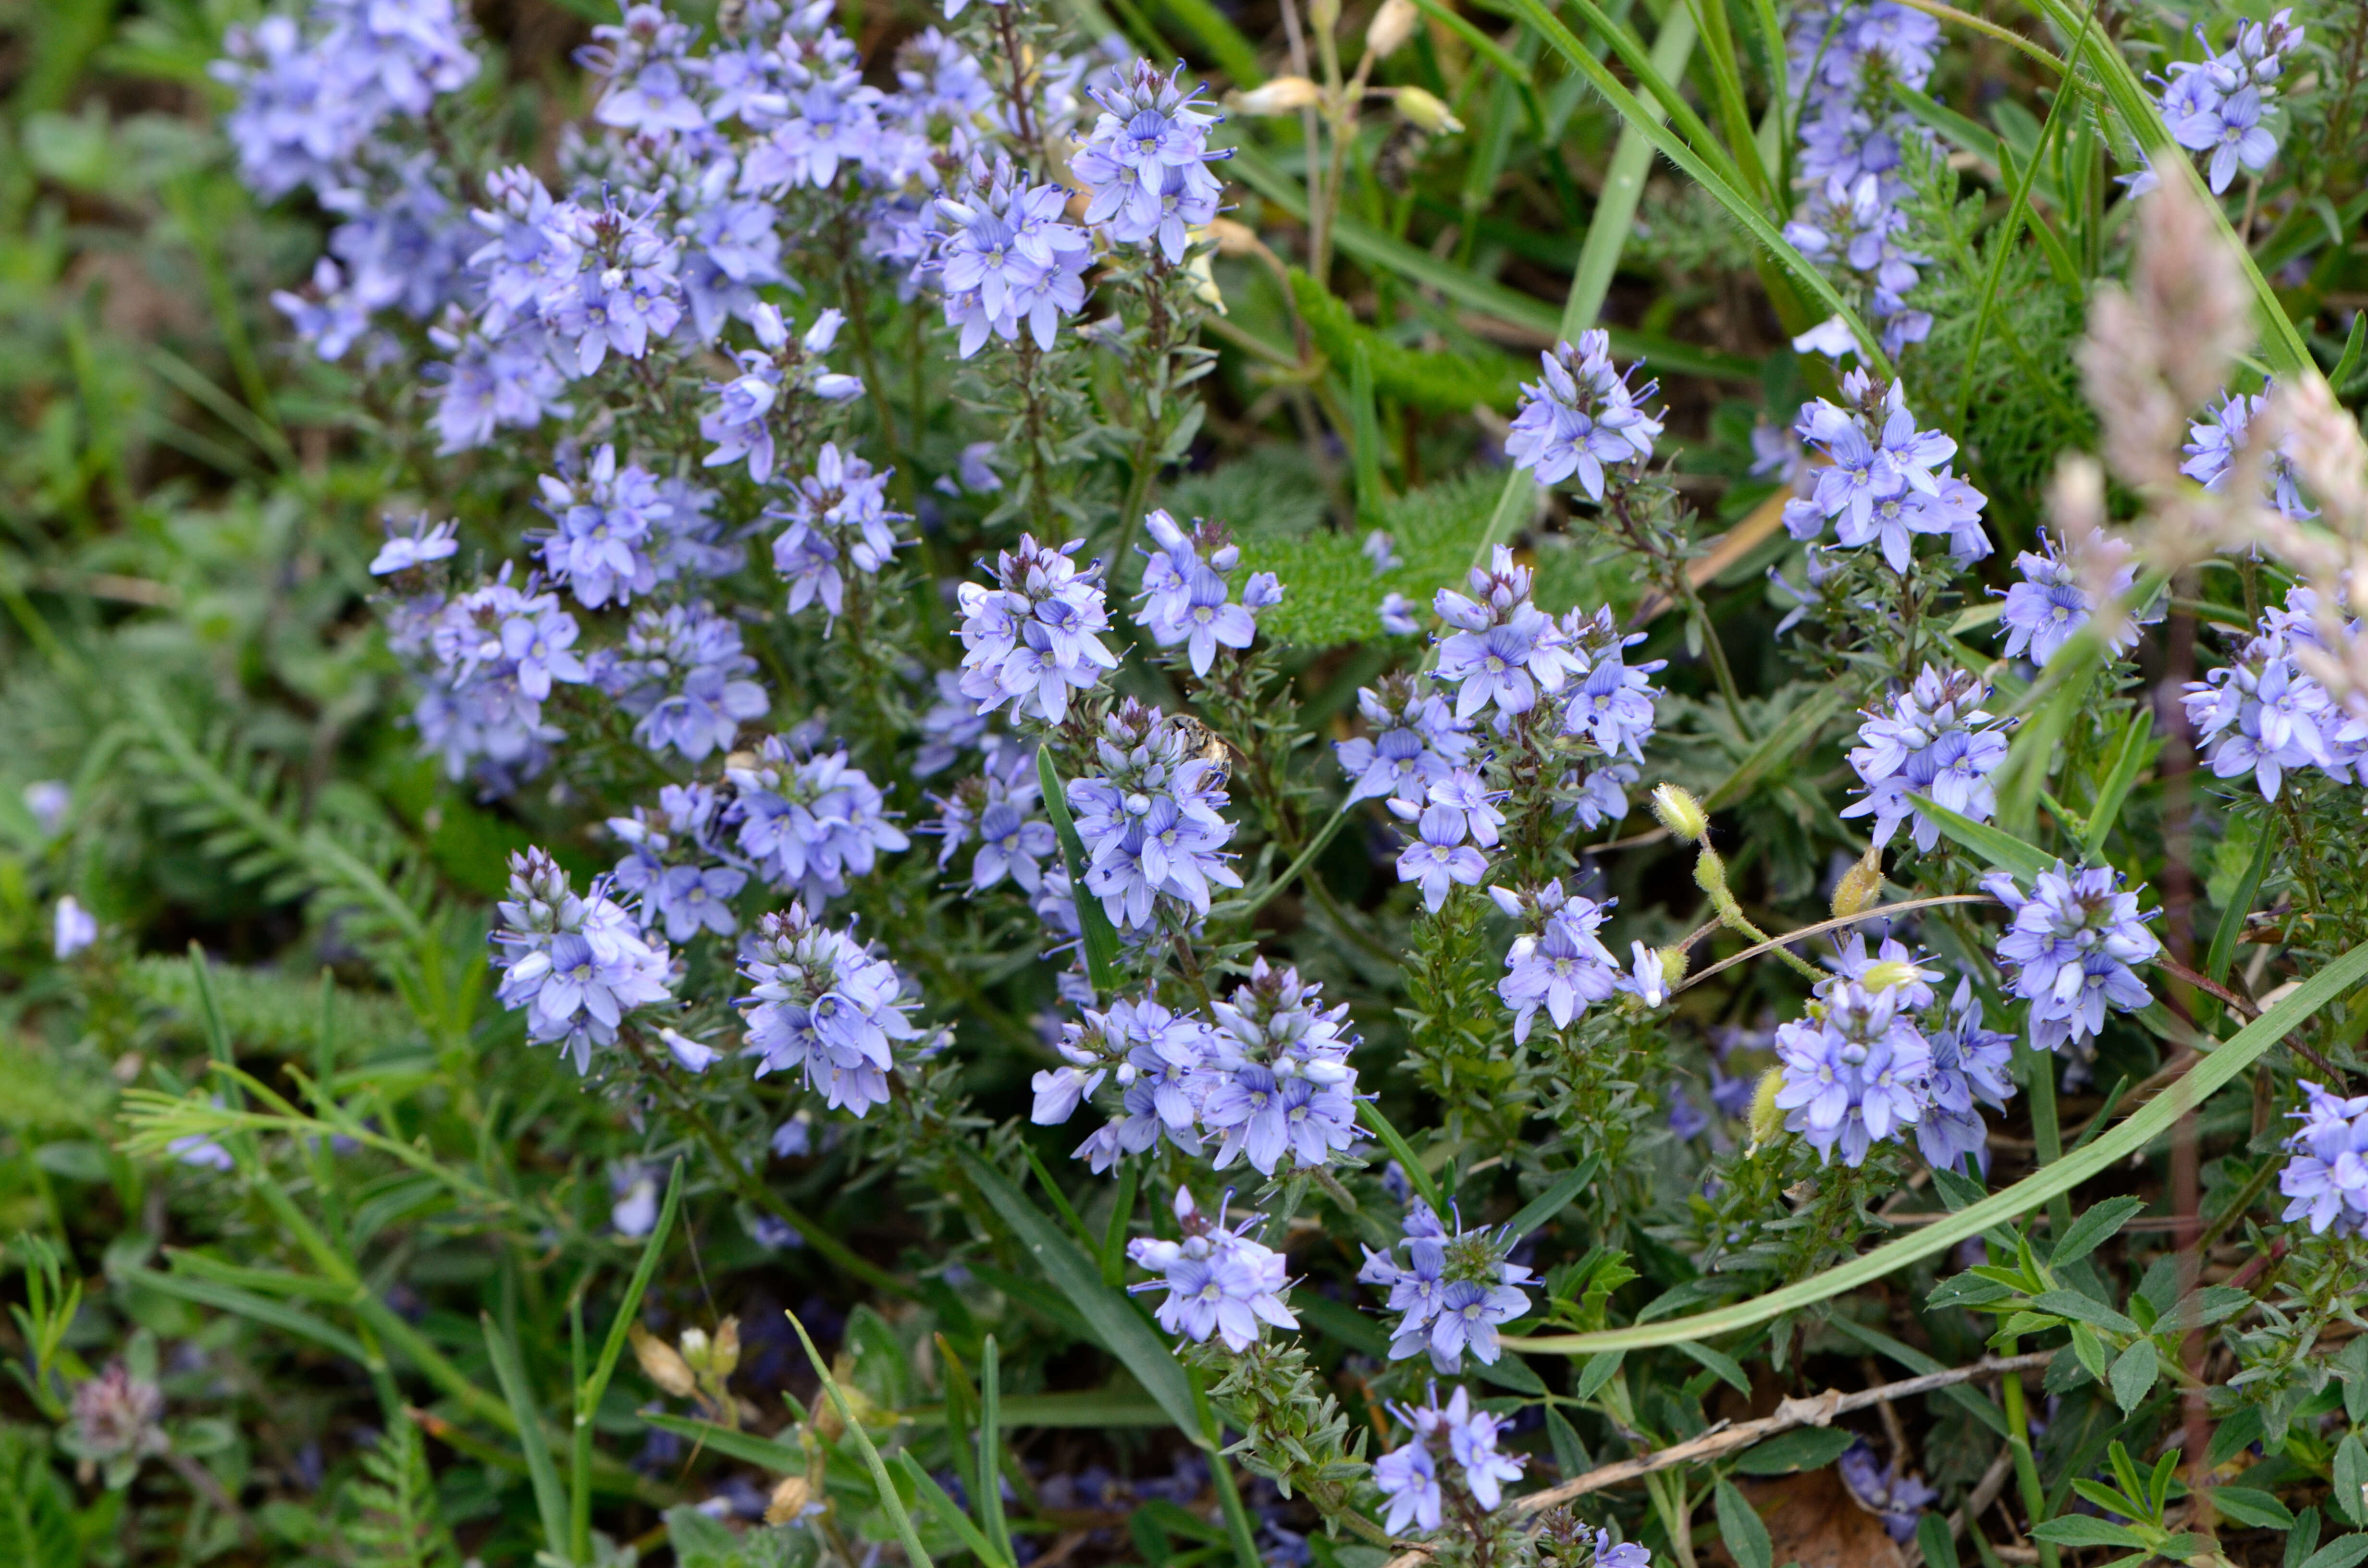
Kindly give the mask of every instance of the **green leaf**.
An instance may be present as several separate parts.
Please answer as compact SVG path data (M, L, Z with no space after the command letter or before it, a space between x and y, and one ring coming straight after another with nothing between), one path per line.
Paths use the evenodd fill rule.
M2354 1568L2368 1558L2368 1534L2353 1533L2340 1537L2322 1547L2303 1562L2299 1568Z
M1918 1520L1916 1536L1917 1544L1929 1568L1960 1568L1961 1561L1948 1518L1939 1514L1927 1512Z
M1849 704L1850 687L1836 682L1822 687L1771 728L1702 801L1705 811L1715 811L1744 797L1780 762L1796 762L1808 756L1826 726Z
M572 1560L568 1545L569 1511L567 1495L561 1484L545 1434L542 1415L536 1404L514 1335L507 1328L498 1326L490 1312L481 1312L481 1327L496 1380L517 1424L517 1434L544 1533L547 1551L563 1563Z
M856 1441L881 1499L905 1552L909 1568L934 1568L874 1442L853 1412L843 1391L795 1312L783 1313L791 1324L848 1435Z
M1523 1237L1559 1216L1595 1178L1601 1166L1601 1157L1594 1154L1560 1177L1543 1193L1521 1209L1505 1227L1506 1233L1517 1238Z
M166 1295L241 1316L308 1340L356 1362L367 1365L372 1358L356 1337L307 1312L236 1287L179 1274L136 1268L123 1271L123 1281Z
M1851 1431L1839 1427L1800 1427L1768 1439L1743 1451L1734 1466L1740 1472L1752 1475L1776 1475L1800 1471L1815 1471L1832 1463L1850 1449L1856 1437Z
M986 1565L1008 1564L1011 1560L996 1547L936 1481L919 1464L909 1450L901 1451L895 1456L901 1471L912 1484L916 1499L958 1538L964 1547Z
M1167 1413L1136 1388L1120 1388L1025 1395L1005 1394L1000 1401L1002 1425L1008 1428L1166 1427L1173 1423ZM919 1426L942 1426L948 1419L944 1405L916 1406L899 1412L899 1417Z
M2233 960L2235 947L2247 924L2277 836L2265 826L2257 826L2255 846L2246 869L2226 900L2220 900L2221 915L2209 949L2203 971L2206 977L2217 983L2225 981ZM2368 312L2354 319L2368 319Z
M757 1466L775 1474L803 1473L808 1460L803 1449L795 1445L695 1418L651 1411L640 1417L647 1424L723 1455Z
M1589 1358L1580 1369L1574 1396L1582 1402L1594 1398L1619 1370L1624 1359L1624 1352L1613 1351Z
M2137 1324L2128 1317L2078 1291L2063 1289L2053 1289L2038 1293L2029 1303L2032 1310L2123 1334L2136 1334L2140 1332Z
M1037 768L1043 804L1056 832L1072 886L1091 983L1099 994L1107 997L1116 991L1120 940L1099 900L1088 892L1085 874L1089 862L1066 803L1062 780L1047 746L1039 746Z
M1762 1520L1732 1482L1721 1477L1715 1486L1714 1506L1722 1540L1739 1568L1773 1568L1772 1540Z
M1002 1501L1001 1465L1003 1461L1000 1354L997 1339L991 1334L985 1338L979 1383L980 1418L977 1445L977 1487L975 1496L984 1528L1001 1562L1012 1562L1015 1554Z
M2124 1196L2110 1199L2084 1211L2052 1250L2047 1260L2051 1268L2060 1268L2090 1254L2146 1207L2146 1199Z
M2147 758L2153 722L2152 707L2143 703L2137 706L2124 727L2112 764L2098 790L2083 841L2084 858L2097 858L2115 824L2129 791Z
M2339 1446L2332 1463L2332 1494L2335 1505L2354 1526L2368 1526L2368 1499L2363 1499L2363 1488L2368 1488L2368 1449L2356 1432L2346 1436Z
M2142 1548L2146 1545L2146 1538L2131 1527L2110 1524L2103 1519L2079 1515L2072 1515L2044 1521L2032 1528L2030 1533L2035 1539L2059 1545L2080 1547L2112 1547Z
M1517 1392L1540 1398L1547 1397L1550 1392L1537 1375L1518 1356L1506 1354L1494 1363L1473 1362L1473 1371L1483 1380Z
M2094 1330L2086 1324L2075 1322L2070 1327L2070 1341L2076 1360L2091 1376L2102 1381L2108 1374L2109 1364L2106 1347Z
M973 1184L1037 1263L1046 1278L1076 1311L1106 1350L1116 1357L1178 1427L1197 1442L1206 1442L1189 1382L1173 1352L1122 1294L1103 1286L1097 1262L1040 1211L1000 1173L967 1146L957 1145L957 1153Z
M1372 1099L1359 1101L1359 1119L1383 1143L1399 1165L1417 1195L1435 1210L1445 1210L1446 1201L1435 1177L1417 1156L1411 1147Z
M2248 1487L2222 1485L2212 1488L2212 1501L2217 1511L2241 1523L2261 1528L2288 1529L2295 1524L2295 1516L2271 1493Z
M1576 1335L1533 1337L1513 1346L1523 1352L1578 1356L1724 1336L1856 1290L2033 1210L2145 1149L2189 1108L2201 1107L2302 1024L2368 977L2368 942L2337 958L2195 1064L2174 1091L2158 1094L2107 1132L2014 1185L1931 1224L1811 1278L1745 1302L1690 1317ZM2361 1454L2363 1479L2368 1479L2368 1449Z
M1466 415L1477 405L1509 411L1519 399L1524 367L1501 353L1486 360L1457 354L1410 349L1358 321L1350 308L1302 270L1293 267L1287 275L1301 317L1315 345L1337 368L1351 366L1359 350L1365 354L1374 392L1404 403L1445 415Z
M1943 835L1995 868L2009 871L2027 882L2060 863L2059 858L1991 824L1975 822L1923 796L1910 796L1918 811L1931 820Z
M1685 1342L1676 1347L1748 1399L1751 1393L1750 1380L1739 1364L1730 1357L1705 1345L1694 1342Z
M2151 1338L2141 1338L2133 1342L2112 1363L2108 1381L2116 1402L2125 1413L2133 1411L2151 1392L2157 1379L2159 1369L2157 1353Z

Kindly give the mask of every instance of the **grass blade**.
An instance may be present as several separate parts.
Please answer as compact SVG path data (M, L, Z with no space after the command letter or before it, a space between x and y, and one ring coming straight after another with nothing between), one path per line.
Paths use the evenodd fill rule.
M1945 1253L1993 1226L2018 1219L2144 1150L2192 1108L2200 1107L2318 1011L2368 978L2368 944L2362 944L2328 965L2266 1013L2203 1057L2175 1086L2157 1096L2110 1131L2023 1180L1906 1236L1794 1285L1746 1302L1693 1316L1591 1333L1504 1340L1507 1347L1526 1353L1578 1357L1713 1338L1757 1325L1872 1283L1916 1262Z
M2093 859L2098 856L2116 822L2147 756L2147 742L2151 738L2153 716L2151 708L2142 703L2135 709L2124 729L2112 765L2098 790L2083 844L2084 858Z
M987 1536L1002 1562L1010 1562L1015 1555L1001 1497L1001 1403L999 1346L992 1334L985 1339L981 1369L977 1504Z
M846 1431L856 1442L907 1556L908 1568L933 1568L932 1561L920 1541L909 1514L875 1445L849 1406L844 1393L796 1313L785 1312Z
M1098 994L1108 996L1116 991L1120 940L1099 900L1088 892L1085 878L1088 859L1066 804L1063 783L1048 748L1040 747L1037 758L1038 776L1045 807L1059 840L1071 882L1073 901L1079 916L1081 937L1091 982Z
M2215 983L2223 982L2230 968L2237 941L2248 918L2275 840L2268 824L2262 825L2252 858L2223 914L2207 953L2203 974Z
M1919 795L1911 796L1917 810L1931 820L1945 836L1975 854L1992 867L2010 872L2026 882L2056 865L2059 858L1993 825L1974 821Z
M550 1554L562 1562L572 1562L569 1546L569 1506L514 1335L507 1328L498 1326L490 1312L480 1312L483 1334L499 1387L517 1423L517 1434Z
M575 1562L589 1561L592 1451L594 1419L638 1313L639 1305L655 1271L680 1207L684 1166L677 1157L670 1172L661 1210L620 1301L597 1363L575 1392L574 1425L571 1436L570 1541Z

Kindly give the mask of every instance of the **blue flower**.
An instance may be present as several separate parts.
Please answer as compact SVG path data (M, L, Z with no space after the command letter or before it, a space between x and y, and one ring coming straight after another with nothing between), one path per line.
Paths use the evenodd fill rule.
M2042 666L2094 616L2095 601L2084 585L2083 558L2062 553L2056 541L2042 529L2040 535L2042 552L2020 552L2015 563L2023 579L2008 589L2000 619L2008 632L2002 651L2009 656L2025 655ZM2099 536L2086 542L2085 551L2112 551L2120 563L2112 573L2112 588L2116 597L2126 593L2135 581L2135 563L2126 560L2128 547ZM2137 642L2136 623L2125 617L2108 642L2115 656L2126 653Z
M1434 678L1455 690L1457 719L1467 721L1493 704L1500 727L1535 705L1541 692L1558 692L1570 675L1584 667L1573 653L1566 632L1530 600L1530 569L1515 564L1508 548L1497 545L1489 568L1474 568L1469 576L1474 597L1442 587L1434 597L1434 609L1454 631L1440 640Z
M645 940L635 922L597 882L586 897L575 896L564 873L539 848L510 857L509 897L499 904L501 923L492 935L494 966L504 972L496 995L507 1010L527 1009L529 1040L537 1043L556 1042L573 1058L579 1073L588 1073L591 1047L611 1045L625 1014L668 1000L673 978L666 949Z
M817 456L815 472L796 482L789 505L768 506L765 517L790 525L772 543L774 570L791 584L787 608L793 615L818 599L830 617L843 612L845 580L839 566L844 562L866 576L877 576L900 543L894 524L910 519L887 506L886 486L894 470L875 472L860 458L842 455L836 443L825 442Z
M1505 443L1507 455L1516 467L1531 470L1541 483L1554 484L1576 474L1591 500L1603 500L1607 467L1648 460L1663 423L1639 406L1656 391L1656 381L1632 388L1611 363L1607 332L1598 329L1582 333L1576 347L1565 340L1541 356L1543 380L1522 386L1523 398Z
M60 960L67 960L93 945L97 938L98 929L96 919L73 894L65 894L58 900L53 912L52 931L53 956Z
M845 749L824 753L808 750L801 737L768 736L746 766L726 769L735 795L723 818L736 832L737 846L773 888L798 892L811 909L846 892L849 878L870 874L879 852L898 852L909 846L908 835L895 827L880 790L862 770L851 766Z
M1351 781L1348 802L1388 797L1414 804L1427 801L1429 790L1463 762L1473 745L1469 726L1457 719L1439 696L1424 689L1418 677L1397 676L1383 678L1379 687L1360 687L1357 699L1370 734L1335 744L1336 758Z
M1565 1028L1592 1004L1605 1001L1631 984L1614 956L1597 935L1610 906L1577 894L1565 894L1558 879L1549 881L1527 898L1492 888L1492 895L1517 918L1526 915L1540 922L1537 929L1515 937L1506 960L1507 974L1497 984L1497 994L1513 1012L1514 1041L1524 1042L1542 1006L1556 1029Z
M1156 240L1169 266L1183 262L1190 232L1214 220L1223 187L1206 165L1231 153L1208 150L1206 134L1220 119L1194 104L1203 86L1182 92L1176 84L1182 63L1163 77L1148 60L1137 60L1121 83L1087 90L1103 110L1071 161L1071 171L1085 187L1089 199L1085 222L1106 226L1112 240L1123 244L1143 244Z
M1230 542L1223 525L1197 519L1192 532L1187 535L1166 511L1147 513L1144 523L1156 547L1140 547L1147 559L1138 599L1144 602L1137 620L1162 648L1185 643L1195 676L1206 677L1219 645L1236 650L1247 649L1256 638L1256 612L1280 600L1281 589L1272 573L1256 574L1246 583L1242 603L1232 603L1229 577L1238 565L1240 550Z
M387 575L421 567L458 553L457 521L448 521L430 526L424 513L415 522L409 534L395 533L391 518L387 523L388 539L369 565L371 575Z
M2032 893L2025 894L2008 873L1992 873L1982 885L2008 906L2013 917L1997 949L1998 961L2011 974L2013 994L2030 1002L2031 1041L2035 1049L2061 1051L2069 1046L2087 1055L2109 1008L2127 1012L2146 1007L2151 996L2134 968L2157 957L2161 945L2146 926L2157 912L2141 912L2136 893L2123 889L2120 874L2110 868L2087 868L2072 873L2061 862L2038 876Z
M1402 1266L1387 1254L1368 1250L1360 1280L1388 1287L1390 1309L1402 1314L1395 1328L1389 1355L1395 1360L1427 1352L1441 1375L1460 1371L1466 1349L1484 1364L1494 1364L1501 1355L1497 1327L1525 1313L1529 1304L1524 1287L1531 1270L1504 1260L1516 1238L1502 1231L1459 1230L1448 1234L1434 1211L1418 1200L1410 1205L1399 1246L1406 1251L1408 1265Z
M1139 1237L1129 1244L1128 1255L1139 1267L1164 1277L1132 1288L1136 1290L1166 1289L1167 1294L1154 1312L1160 1326L1199 1343L1216 1336L1238 1355L1259 1338L1262 1324L1292 1330L1299 1324L1281 1300L1289 1282L1284 1257L1247 1236L1263 1220L1253 1214L1228 1229L1222 1212L1214 1221L1201 1214L1188 1188L1178 1187L1174 1208L1184 1234L1180 1242Z
M807 1087L824 1092L828 1108L847 1108L861 1119L871 1106L888 1103L887 1073L895 1067L894 1045L918 1036L907 1015L916 1003L894 964L854 938L851 931L821 926L803 905L793 905L787 913L766 915L744 956L740 971L752 988L737 1004L747 1011L747 1054L757 1057L757 1076L778 1071L797 1072Z
M742 723L764 717L771 702L762 685L746 678L757 671L757 660L744 653L739 628L701 603L637 610L620 653L602 656L594 672L598 683L635 720L634 737L652 751L673 750L693 763L730 747Z
M2286 1221L2305 1221L2314 1235L2333 1232L2340 1237L2358 1236L2368 1230L2368 1096L2346 1098L2305 1079L2299 1084L2305 1096L2305 1108L2291 1115L2302 1124L2287 1139L2288 1160L2280 1174L2280 1191L2291 1199L2282 1217Z
M1977 822L1987 822L1997 807L1990 776L2005 760L2009 748L2005 726L1980 708L1990 689L1976 675L1927 665L1908 690L1895 697L1884 710L1870 714L1859 731L1861 742L1848 756L1866 794L1841 812L1844 817L1874 814L1873 844L1886 844L1902 822L1913 820L1912 838L1919 850L1930 853L1939 844L1940 827L1917 806L1915 797L1930 797L1936 804Z
M1221 813L1227 801L1224 774L1213 760L1200 755L1182 725L1129 698L1105 718L1096 754L1099 771L1070 779L1065 792L1087 858L1086 882L1113 925L1127 932L1154 928L1157 902L1164 899L1201 917L1210 913L1212 886L1240 887L1225 847L1235 829Z
M2015 1091L2009 1069L2014 1038L2007 1032L1983 1028L1981 1001L1973 995L1969 981L1962 979L1951 1002L1947 1025L1929 1035L1932 1063L1928 1081L1930 1102L1917 1128L1919 1150L1934 1167L1954 1167L1968 1154L1987 1163L1987 1131L1975 1102L2002 1110Z
M2275 383L2271 380L2260 394L2226 393L2220 405L2204 418L2191 425L2181 472L2213 492L2225 494L2239 456L2247 445L2252 422L2267 412ZM2263 458L2263 500L2290 520L2300 522L2316 518L2318 512L2303 498L2293 450L2294 434L2283 431Z
M1272 1176L1287 1153L1298 1169L1322 1168L1356 1140L1357 1074L1348 1062L1356 1037L1344 1031L1349 1011L1344 1005L1326 1011L1317 1004L1322 986L1303 983L1295 968L1275 971L1261 958L1255 960L1249 979L1212 1007L1220 1030L1205 1076L1209 1085L1200 1108L1201 1126L1222 1137L1212 1165L1221 1169L1243 1155L1263 1175Z
M1410 1526L1427 1532L1442 1528L1442 1503L1437 1463L1427 1443L1418 1439L1400 1446L1374 1460L1372 1474L1375 1486L1388 1501L1383 1528L1393 1536L1403 1535Z
M1895 1139L1919 1122L1925 1111L1931 1059L1929 1043L1900 1006L1908 999L1896 985L1874 990L1855 980L1838 978L1822 983L1805 1018L1779 1027L1773 1041L1782 1075L1773 1104L1788 1113L1786 1128L1804 1138L1829 1163L1838 1149L1846 1166L1860 1166L1874 1142Z
M1092 259L1092 243L1084 230L1061 221L1067 194L1057 186L1030 184L1004 162L992 168L974 167L965 188L934 202L935 216L948 226L939 241L934 266L945 300L946 321L961 329L959 352L965 359L974 355L991 335L1013 343L1025 324L1040 349L1052 349L1061 320L1080 309L1085 300L1082 274Z
M1796 540L1816 540L1832 522L1839 543L1850 549L1878 541L1891 568L1904 574L1911 558L1914 535L1946 536L1953 560L1969 562L1987 553L1991 546L1978 521L1987 498L1953 474L1949 465L1957 449L1954 440L1937 431L1921 428L1905 403L1902 385L1896 381L1881 389L1861 370L1844 377L1845 407L1819 399L1804 405L1794 428L1804 440L1826 453L1831 465L1818 471L1811 496L1786 502L1782 521Z
M984 715L1010 701L1014 714L1060 722L1066 716L1072 693L1094 689L1119 661L1100 638L1110 626L1098 563L1081 572L1070 558L1083 541L1054 548L1041 545L1024 534L1018 550L999 552L995 567L996 587L962 584L957 599L964 619L959 633L965 648L960 687Z

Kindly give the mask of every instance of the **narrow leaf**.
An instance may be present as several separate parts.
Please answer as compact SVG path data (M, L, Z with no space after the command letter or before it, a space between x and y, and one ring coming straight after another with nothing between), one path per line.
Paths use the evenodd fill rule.
M844 1392L795 1312L785 1312L847 1433L854 1438L907 1556L908 1568L934 1568L922 1543L878 1449L848 1403Z
M2152 707L2143 703L2137 706L2124 728L2112 764L2097 792L2083 843L2084 857L2092 859L2099 854L2117 820L2129 791L2146 759L2153 722Z
M802 1473L808 1462L804 1450L795 1445L702 1420L652 1411L640 1417L648 1425L733 1459L737 1459L777 1474Z
M1048 747L1039 747L1037 767L1043 804L1061 845L1071 884L1090 981L1098 994L1107 996L1116 992L1120 942L1099 900L1087 892L1086 875L1088 859L1066 803L1063 784Z
M899 1470L912 1484L917 1500L946 1526L982 1563L992 1565L1008 1564L1010 1559L997 1550L962 1511L949 1494L918 1463L908 1449L896 1454Z
M1722 1539L1739 1568L1773 1568L1773 1548L1770 1532L1756 1512L1732 1482L1721 1477L1715 1485L1714 1506Z
M2048 1259L2050 1268L2059 1268L2089 1255L2146 1207L2146 1199L2124 1196L2106 1200L2084 1211L2052 1250Z
M481 1312L481 1327L498 1384L517 1424L517 1433L550 1553L562 1563L570 1561L568 1497L562 1486L515 1338L488 1313Z
M2027 882L2059 863L2057 858L1993 825L1973 821L1923 796L1910 796L1917 809L1932 821L1941 834L1998 869L2009 871Z
M1548 1189L1521 1209L1504 1228L1513 1237L1522 1237L1559 1216L1595 1178L1601 1164L1600 1155L1589 1158L1554 1182Z

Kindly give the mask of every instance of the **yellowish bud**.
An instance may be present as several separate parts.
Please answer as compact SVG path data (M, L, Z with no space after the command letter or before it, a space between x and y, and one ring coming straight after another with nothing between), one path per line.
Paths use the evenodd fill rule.
M1891 987L1911 983L1917 977L1917 971L1912 964L1894 960L1881 961L1872 965L1859 977L1859 983L1869 993L1879 993Z
M765 1522L770 1525L792 1523L805 1515L813 1495L813 1488L803 1475L791 1475L780 1482L773 1492L765 1514Z
M1651 797L1651 808L1656 817L1673 835L1685 842L1697 843L1705 837L1708 826L1706 814L1691 793L1674 784L1665 782L1656 787Z
M1377 59L1387 59L1409 40L1418 21L1418 13L1413 0L1383 0L1383 4L1369 25L1365 39L1365 48Z
M736 1369L740 1352L740 1335L736 1317L726 1317L713 1335L710 1358L710 1370L719 1383L730 1378Z
M1183 270L1190 279L1193 297L1223 316L1229 313L1213 272L1213 251L1200 243L1210 237L1208 229L1191 230L1189 236L1195 247L1187 259Z
M1659 961L1665 987L1673 990L1683 982L1690 969L1690 956L1684 948L1672 945L1656 949L1656 955Z
M1321 107L1323 91L1313 80L1299 76L1278 76L1249 91L1229 93L1224 99L1226 107L1235 113L1251 116L1270 116L1293 113L1309 107Z
M1231 258L1256 256L1263 244L1253 229L1232 219L1219 217L1212 221L1204 232L1215 240L1218 254Z
M1310 0L1309 16L1313 29L1319 36L1329 36L1334 33L1339 21L1340 10L1340 0Z
M677 1397L690 1397L695 1392L696 1381L691 1368L677 1351L636 1324L629 1330L629 1341L640 1365L650 1380L665 1392Z
M1848 869L1837 884L1831 905L1831 914L1838 919L1853 917L1871 907L1879 897L1884 878L1883 853L1881 846L1871 846L1866 854Z
M1443 101L1422 88L1407 85L1394 89L1393 97L1398 114L1409 123L1429 134L1456 134L1464 129Z
M1771 1067L1763 1073L1756 1086L1748 1115L1748 1126L1753 1149L1773 1142L1785 1131L1786 1113L1774 1103L1782 1083L1782 1067Z

